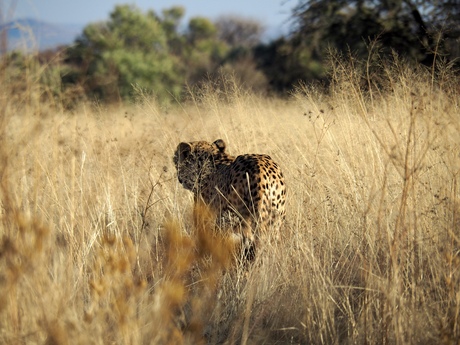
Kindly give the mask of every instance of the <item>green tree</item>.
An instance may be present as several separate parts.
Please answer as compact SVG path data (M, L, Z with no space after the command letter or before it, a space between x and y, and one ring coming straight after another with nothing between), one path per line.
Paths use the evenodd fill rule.
M171 93L176 95L180 93L181 80L176 68L176 59L170 54L169 50L167 33L156 15L152 12L145 14L136 7L127 5L115 6L108 21L89 25L85 28L82 35L77 40L75 46L69 49L69 62L80 65L82 73L79 80L84 86L88 93L95 95L105 100L126 99L132 96L133 85L152 92L163 99Z
M203 17L196 17L191 19L188 25L188 35L189 39L192 44L201 41L207 40L211 40L215 38L217 33L217 29L215 25L208 19Z
M458 28L458 14L460 10L452 11L456 4L458 9L460 5L459 0L440 1L436 0L339 0L303 0L293 9L293 18L295 22L294 35L309 45L318 56L324 55L324 49L328 46L333 46L341 51L350 50L362 57L367 55L367 41L378 38L383 49L396 51L402 55L408 56L415 60L431 63L433 58L433 52L448 53L443 45L438 44L444 40L435 39L443 35L454 32L454 27ZM455 33L456 38L460 37Z
M222 73L232 75L233 78L244 87L250 89L255 92L264 93L269 89L267 76L261 70L257 68L257 63L254 54L254 48L260 44L264 28L262 24L256 20L233 15L226 15L218 18L215 23L219 40L226 43L229 48L221 69Z
M327 61L330 51L336 51L341 54L351 54L361 60L369 59L369 50L370 42L376 42L380 56L395 52L410 60L432 65L437 57L447 58L458 63L460 55L460 47L458 43L460 36L460 0L301 0L292 12L293 26L290 35L254 48L258 65L270 79L271 86L278 91L289 89L300 80L325 79ZM377 73L380 65L376 64L370 69L370 73Z
M186 42L183 53L181 57L183 62L184 70L188 84L192 85L213 74L223 63L229 51L228 45L217 37L217 29L214 23L208 19L203 17L195 17L189 21L187 30L185 33Z
M254 53L258 68L262 70L269 80L269 84L274 91L281 92L288 91L301 81L322 79L325 75L325 70L320 61L313 53L311 49L301 41L295 38L288 38L282 37L267 44L260 45L255 48Z
M162 11L163 16L161 20L162 25L167 37L168 42L171 53L177 55L181 55L185 44L185 37L179 31L179 26L183 18L185 13L185 8L178 6L176 6L169 9L166 9Z

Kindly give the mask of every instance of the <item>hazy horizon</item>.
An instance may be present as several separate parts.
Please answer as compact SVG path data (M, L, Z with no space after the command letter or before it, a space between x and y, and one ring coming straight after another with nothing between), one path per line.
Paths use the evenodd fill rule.
M152 10L158 13L165 9L175 6L181 6L185 8L184 21L197 16L203 16L215 20L224 15L235 15L257 20L268 29L286 32L291 11L296 2L290 0L252 1L237 0L230 2L217 2L209 0L198 1L184 0L171 2L163 0L153 3L147 0L129 1L104 0L95 2L87 0L71 3L66 3L56 0L49 0L40 4L36 1L31 0L23 2L16 2L16 6L10 7L9 4L4 5L3 14L4 23L17 19L23 19L28 18L54 24L72 24L85 25L91 22L102 21L108 19L110 13L117 4L132 4L145 11Z

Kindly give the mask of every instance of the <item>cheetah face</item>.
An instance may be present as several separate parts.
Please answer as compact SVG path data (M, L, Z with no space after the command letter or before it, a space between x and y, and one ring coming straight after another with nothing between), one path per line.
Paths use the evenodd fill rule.
M202 141L186 143L182 142L179 144L174 154L173 161L177 171L178 180L184 188L194 192L197 192L204 177L212 172L214 164L214 159L225 150L225 144L220 140L215 141L217 142L210 143Z

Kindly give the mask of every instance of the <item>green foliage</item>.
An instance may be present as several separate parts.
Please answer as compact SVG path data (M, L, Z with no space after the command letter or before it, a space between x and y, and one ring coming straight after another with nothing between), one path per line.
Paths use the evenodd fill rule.
M148 53L154 51L161 56L167 54L167 39L165 31L160 22L153 12L145 14L135 7L127 5L117 6L110 16L107 26L111 34L110 37L115 40L114 47L132 50L139 50Z
M294 85L301 81L310 80L317 80L325 77L325 69L318 59L312 53L311 49L297 40L290 40L281 38L268 44L256 47L255 52L255 58L260 68L270 79L270 85L276 92L284 92L292 89Z
M191 19L188 26L189 32L189 40L193 43L204 40L210 40L214 38L217 32L217 28L209 19L202 17L197 17Z
M116 7L110 16L110 20L104 23L89 24L84 30L82 35L77 41L76 46L69 50L69 61L79 64L82 68L81 80L88 92L105 100L127 99L133 96L132 91L135 84L156 94L160 99L164 99L170 93L178 93L179 76L176 72L175 59L170 56L167 35L163 25L152 12L145 14L133 6L124 5Z
M55 104L63 95L61 85L61 77L64 67L57 58L51 63L47 61L41 61L44 56L36 55L24 54L20 52L12 52L4 55L0 59L0 67L1 75L4 87L3 92L7 95L6 98L9 102L20 104L21 106L28 107L38 102L50 104Z
M185 43L185 38L179 32L179 26L182 19L185 13L185 8L176 6L162 11L163 15L161 22L164 31L167 37L169 47L172 54L176 55L180 55L182 51L183 47Z
M178 26L183 17L185 13L185 9L184 8L179 6L176 6L169 9L166 9L162 11L163 15L163 20L162 22L164 27L167 32L176 32L178 28Z
M328 47L333 47L343 52L351 51L359 57L366 58L368 54L368 42L376 39L380 42L382 51L389 53L394 51L413 60L420 61L431 65L436 54L450 54L444 41L449 35L459 37L458 23L459 11L452 11L452 2L459 2L455 0L444 2L435 1L407 0L378 1L346 0L331 1L325 0L303 0L297 5L292 13L296 24L294 37L307 43L318 56L322 56Z
M203 17L191 18L188 23L182 23L186 10L178 5L164 10L159 14L151 11L144 12L133 5L117 5L106 21L88 24L72 47L67 47L64 59L51 60L43 59L44 54L28 56L14 55L4 56L11 69L7 77L17 90L27 90L28 79L37 75L43 88L38 98L49 97L68 103L64 98L71 99L70 104L83 98L96 99L107 102L132 99L140 89L143 94L153 95L162 103L183 98L185 85L192 87L205 81L218 82L222 73L231 75L246 88L264 92L268 89L281 93L291 90L298 83L315 81L328 82L328 52L335 51L340 55L352 56L367 65L377 56L395 54L413 62L418 61L435 69L436 63L442 61L455 67L459 65L460 11L459 0L438 1L434 0L350 0L300 0L292 13L293 26L290 34L262 44L263 26L255 20L234 16L222 16L215 22ZM378 63L370 69L382 68ZM27 68L20 67L27 59ZM20 72L26 69L30 74Z
M158 16L152 11L144 13L134 6L116 6L108 21L90 24L86 27L74 46L69 49L67 62L77 68L81 72L69 74L63 82L71 84L82 84L88 95L107 101L131 99L137 89L154 95L161 101L180 98L185 84L193 85L214 74L225 64L228 70L238 61L228 58L232 53L232 49L226 41L220 38L219 29L212 21L203 17L195 17L190 20L185 31L179 31L185 11L182 7L174 7L162 11L162 16Z
M258 65L270 79L271 87L278 91L288 90L300 81L324 80L327 76L328 57L333 50L341 54L354 56L358 61L370 61L376 53L389 56L395 53L413 62L418 61L433 67L438 56L453 61L460 56L458 41L460 34L460 7L457 0L450 0L441 2L416 0L379 0L375 1L361 0L304 0L299 2L292 12L293 26L291 34L255 48L255 57Z
M190 85L196 84L217 70L222 64L228 52L228 46L224 43L216 40L208 39L204 39L188 45L183 57L184 65L188 67L183 71L187 77L187 83Z

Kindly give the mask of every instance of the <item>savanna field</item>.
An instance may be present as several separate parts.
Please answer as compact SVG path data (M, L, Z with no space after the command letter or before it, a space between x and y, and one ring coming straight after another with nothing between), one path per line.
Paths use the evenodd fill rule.
M59 102L41 101L42 93L31 75L28 87L18 92L4 84L1 94L0 344L460 344L460 90L458 74L447 68L409 68L394 62L382 68L382 77L373 79L341 61L331 69L332 83L326 87L301 86L284 98L255 95L228 78L191 91L186 101L163 105L141 92L134 103L107 105L87 101L65 111ZM267 153L282 167L288 189L287 216L278 241L268 238L259 246L254 262L245 265L234 261L231 247L213 226L212 216L205 207L193 207L193 195L178 183L172 157L179 141L224 139L229 154Z

